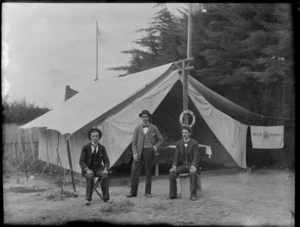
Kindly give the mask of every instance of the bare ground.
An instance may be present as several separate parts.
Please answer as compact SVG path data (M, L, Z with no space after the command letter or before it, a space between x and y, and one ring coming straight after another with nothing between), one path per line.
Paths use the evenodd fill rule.
M179 198L174 200L168 200L169 183L167 179L154 180L152 184L152 198L144 198L144 182L140 182L138 197L129 199L125 197L129 192L129 186L120 186L110 187L111 204L106 204L102 202L95 192L91 206L84 206L85 192L84 182L77 184L78 197L72 196L72 184L67 184L64 189L66 191L62 194L56 178L44 174L42 178L34 178L27 181L23 174L3 175L4 215L4 224L27 224L56 225L65 224L72 221L107 222L114 224L156 224L161 223L175 225L204 225L275 226L294 226L293 214L295 210L295 175L293 171L287 170L260 169L255 171L251 174L240 170L230 170L208 171L201 174L202 191L198 191L198 200L194 201ZM178 193L180 196L180 187L178 182Z

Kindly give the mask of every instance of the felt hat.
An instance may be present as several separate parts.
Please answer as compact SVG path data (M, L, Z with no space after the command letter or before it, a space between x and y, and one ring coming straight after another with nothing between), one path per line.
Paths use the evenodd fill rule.
M149 111L147 110L143 110L139 115L140 118L143 114L148 114L150 118L151 116L151 115Z
M96 128L93 128L89 130L88 135L88 137L91 141L91 133L94 132L98 132L99 136L99 140L102 136L102 133L100 129Z

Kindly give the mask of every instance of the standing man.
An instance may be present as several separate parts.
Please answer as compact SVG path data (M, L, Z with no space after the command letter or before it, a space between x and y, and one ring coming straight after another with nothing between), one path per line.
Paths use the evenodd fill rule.
M181 129L182 139L177 142L174 156L172 168L170 169L170 173L169 178L170 184L169 199L173 199L177 198L177 185L176 179L179 174L184 173L190 173L190 199L194 201L196 200L197 184L197 177L196 172L199 167L200 155L197 141L190 138L192 131L189 126L182 126Z
M155 153L163 142L163 138L157 127L149 122L151 115L148 110L144 110L138 115L142 120L142 124L138 125L135 129L133 134L132 145L133 160L131 174L131 190L129 195L127 195L128 198L137 196L139 178L141 171L142 164L144 163L145 169L146 180L145 195L147 198L151 198L151 188L152 166L153 158Z
M104 202L109 202L109 184L108 171L110 163L109 159L107 155L105 147L98 142L102 136L102 132L96 128L94 128L88 131L88 138L90 139L90 143L86 144L82 149L79 163L82 169L82 174L86 179L86 197L85 204L88 205L90 204L92 197L92 192L94 185L94 177L102 177L101 187L103 195ZM103 161L104 167L102 164Z

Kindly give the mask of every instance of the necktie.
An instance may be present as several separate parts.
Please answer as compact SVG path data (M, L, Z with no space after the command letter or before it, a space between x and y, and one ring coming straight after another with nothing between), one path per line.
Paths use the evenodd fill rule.
M97 145L92 144L93 148L94 148L93 153L94 154L96 154L96 151Z
M148 128L148 125L143 125L143 128Z

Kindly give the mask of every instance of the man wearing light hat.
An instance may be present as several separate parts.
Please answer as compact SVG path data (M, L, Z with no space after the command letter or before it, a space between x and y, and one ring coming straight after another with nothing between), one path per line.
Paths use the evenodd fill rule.
M163 138L157 127L149 122L151 115L148 110L144 110L138 115L142 120L142 124L138 125L135 129L133 135L132 144L132 148L133 160L131 172L131 190L129 195L127 195L128 198L137 196L139 178L141 171L142 165L144 162L146 179L145 184L145 196L148 198L152 197L151 194L151 188L152 166L153 159L155 153L163 142Z

